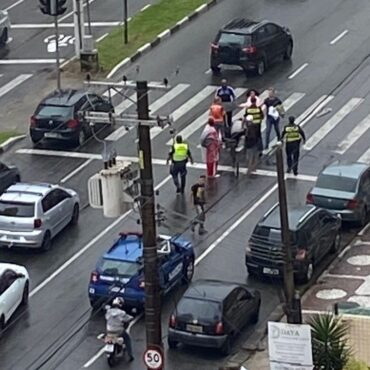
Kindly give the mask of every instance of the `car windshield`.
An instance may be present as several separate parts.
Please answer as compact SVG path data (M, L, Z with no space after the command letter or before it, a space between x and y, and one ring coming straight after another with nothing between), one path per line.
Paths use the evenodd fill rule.
M357 179L347 177L331 175L321 175L318 179L315 187L334 190L348 192L352 192L352 193L356 191L357 183Z
M177 315L179 316L186 317L190 320L208 320L213 321L221 319L221 312L222 312L220 303L204 299L186 298L182 298L177 307Z
M72 114L72 107L64 106L45 105L41 105L36 113L37 117L60 117L67 118L71 116Z
M223 32L225 33L221 33L218 43L221 44L236 44L242 46L249 44L250 44L250 36L234 33L229 33Z
M8 202L10 201L0 201L0 215L4 216L17 217L34 217L35 205L34 203Z
M134 262L114 260L110 259L103 259L100 267L102 271L103 274L108 275L115 276L117 275L129 277L134 276L139 270L141 266L140 264Z

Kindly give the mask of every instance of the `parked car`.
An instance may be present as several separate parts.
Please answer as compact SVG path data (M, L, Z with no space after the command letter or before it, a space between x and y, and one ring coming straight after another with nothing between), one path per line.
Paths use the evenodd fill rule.
M79 195L73 190L56 185L52 185L44 183L18 183L9 187L0 197L0 246L5 247L18 247L39 248L44 251L49 250L51 246L51 240L69 224L76 225L79 217Z
M293 48L293 41L292 36L288 28L281 26L269 21L254 21L242 18L238 18L231 21L222 28L211 45L210 63L213 73L220 73L220 65L233 65L240 66L244 71L255 70L258 75L263 75L265 69L275 61L282 57L287 60L291 59Z
M25 267L19 265L7 263L0 263L0 331L3 330L6 324L19 306L22 305L27 305L29 293L29 276Z
M343 221L352 221L357 222L363 226L367 223L370 207L370 168L367 164L359 163L351 163L349 164L332 164L325 168L319 175L315 185L308 193L306 199L306 203L315 205L326 209L333 213L341 215Z
M5 47L6 45L9 40L9 36L11 27L11 23L10 21L8 12L3 10L0 10L0 47Z
M78 90L64 90L60 92L56 91L49 95L40 102L30 120L30 133L31 139L34 144L38 144L45 139L50 139L70 142L80 147L92 133L92 129L87 121L82 118L79 112L115 112L112 104L105 98L94 93Z
M19 171L16 166L6 165L5 163L1 162L0 163L0 194L1 194L11 185L15 183L20 182L21 179Z
M290 237L295 278L302 282L307 282L311 280L316 267L323 258L330 252L334 253L338 251L340 247L341 235L340 236L341 221L340 217L325 210L311 205L305 205L298 207L289 209L288 215L289 219ZM246 249L246 265L249 275L276 277L283 277L284 256L281 231L279 205L277 204L263 216L254 229Z
M170 348L174 348L180 343L204 347L216 348L220 349L223 355L227 355L231 352L232 342L237 335L247 324L254 323L258 321L261 298L259 292L251 289L244 285L238 283L210 280L199 280L191 284L178 303L170 317L168 333L168 344Z
M140 233L121 233L118 239L114 244L98 261L95 269L91 274L90 282L88 290L89 297L92 307L97 307L109 302L112 298L118 295L124 299L126 307L134 313L143 308L145 300L144 291L143 251L142 236ZM182 238L175 236L173 237L162 235L158 238L159 271L160 287L163 295L180 283L187 284L192 280L194 269L194 253L192 243Z

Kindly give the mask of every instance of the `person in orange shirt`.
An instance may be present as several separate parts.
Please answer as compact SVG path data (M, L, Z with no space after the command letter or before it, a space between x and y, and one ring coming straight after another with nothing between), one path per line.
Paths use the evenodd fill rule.
M222 140L223 140L225 136L225 118L226 114L220 97L216 97L213 102L213 103L210 108L210 117L212 117L214 121L214 125L218 133L221 141Z

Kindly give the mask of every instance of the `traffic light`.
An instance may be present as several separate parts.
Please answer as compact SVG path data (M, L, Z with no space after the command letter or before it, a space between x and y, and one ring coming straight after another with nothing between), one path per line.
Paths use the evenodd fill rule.
M51 0L39 0L40 4L40 8L43 14L51 15Z
M67 9L68 8L64 5L66 4L67 0L55 0L56 2L56 14L52 14L55 15L61 15L65 13Z

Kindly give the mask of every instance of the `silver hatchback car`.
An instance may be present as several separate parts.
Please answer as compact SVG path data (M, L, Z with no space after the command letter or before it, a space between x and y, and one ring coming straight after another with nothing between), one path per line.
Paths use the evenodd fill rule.
M79 196L75 191L58 186L44 183L18 183L9 187L4 194L0 195L0 246L5 247L19 247L38 248L45 251L51 248L51 239L54 237L69 224L73 225L77 224L79 216Z

